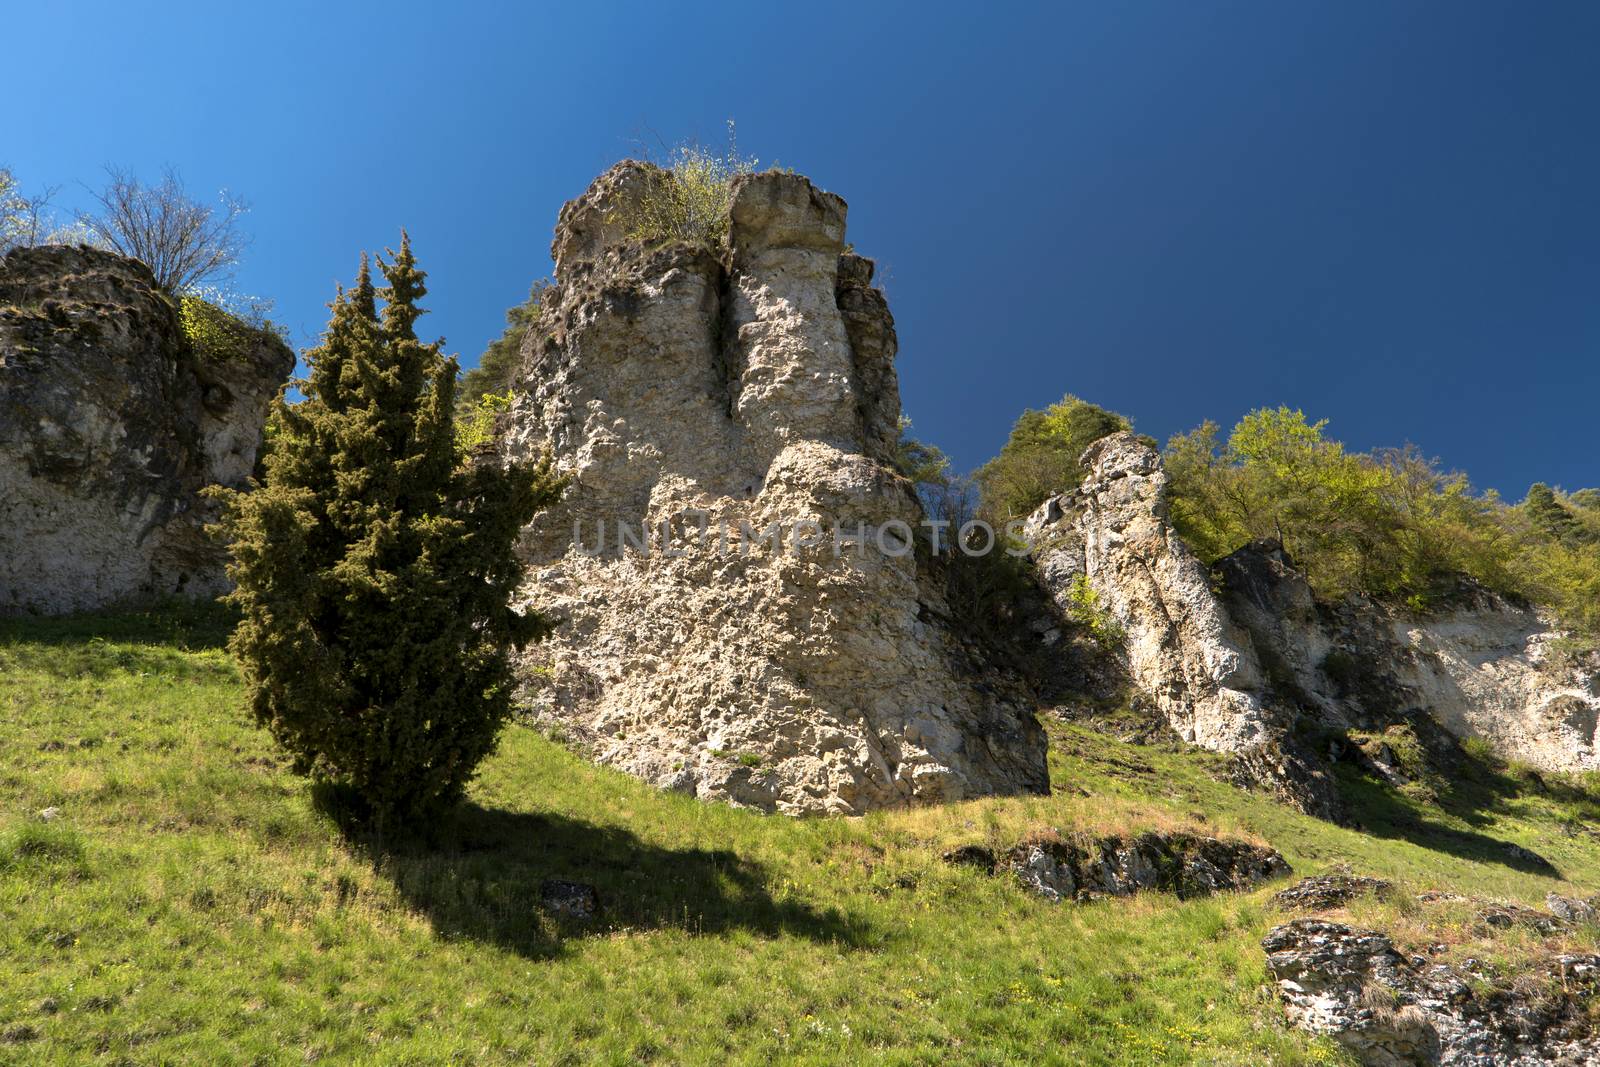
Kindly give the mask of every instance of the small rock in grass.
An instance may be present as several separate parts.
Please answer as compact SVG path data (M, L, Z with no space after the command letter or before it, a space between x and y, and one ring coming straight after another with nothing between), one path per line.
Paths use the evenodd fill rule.
M1275 894L1273 900L1279 907L1301 910L1315 910L1338 907L1363 894L1370 893L1381 898L1388 895L1392 888L1391 883L1382 879L1344 874L1333 874L1306 878L1292 886Z
M546 911L559 918L587 921L595 917L599 909L598 893L594 887L585 883L551 879L542 883L540 890L542 904Z
M55 806L51 806L41 810L37 814L38 818L42 821L48 822L53 821L61 816L61 809Z
M1571 923L1583 923L1595 921L1597 917L1597 905L1593 900L1585 901L1548 892L1545 900L1550 912L1558 918Z

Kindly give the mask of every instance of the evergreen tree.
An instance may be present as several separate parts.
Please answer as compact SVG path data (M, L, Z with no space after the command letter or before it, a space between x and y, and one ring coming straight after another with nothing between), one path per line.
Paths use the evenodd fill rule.
M353 791L379 828L423 816L458 799L509 714L512 684L508 651L548 632L547 620L508 607L523 571L512 549L521 527L561 492L548 461L526 468L460 459L451 431L457 363L415 336L425 278L405 237L390 263L379 263L388 286L375 291L365 255L354 288L338 292L321 346L310 352L304 402L274 406L275 441L263 484L250 493L222 492L236 590L229 598L244 616L229 645L245 669L254 715L293 757L296 771Z
M1585 532L1579 520L1555 494L1547 484L1537 481L1530 488L1523 505L1533 523L1543 532L1561 544L1570 545L1584 539Z

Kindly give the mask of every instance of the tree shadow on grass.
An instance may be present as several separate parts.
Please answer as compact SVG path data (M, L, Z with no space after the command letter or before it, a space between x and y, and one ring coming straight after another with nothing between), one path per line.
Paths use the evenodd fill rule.
M765 867L730 850L664 847L646 842L624 828L592 824L557 814L491 810L469 803L455 810L425 841L383 842L347 831L348 838L443 937L480 940L537 960L559 956L570 941L620 930L679 929L695 935L743 930L767 937L788 936L864 949L880 940L867 924L840 911L772 897ZM543 907L542 888L549 879L585 883L596 888L599 913L588 921L553 916ZM338 801L325 795L318 805L337 817Z
M0 651L20 668L44 669L63 677L105 677L128 672L184 674L186 654L224 648L239 614L229 606L205 601L173 601L143 610L109 611L50 617L15 616L0 618Z
M1421 847L1480 863L1501 865L1531 874L1560 878L1561 872L1545 858L1520 845L1471 830L1462 830L1427 817L1426 805L1408 798L1387 784L1351 768L1341 772L1340 789L1361 829L1374 836L1404 840ZM1440 798L1439 810L1476 826L1488 823L1487 812L1501 809L1517 789L1515 783L1487 767L1470 768L1471 778L1458 779Z

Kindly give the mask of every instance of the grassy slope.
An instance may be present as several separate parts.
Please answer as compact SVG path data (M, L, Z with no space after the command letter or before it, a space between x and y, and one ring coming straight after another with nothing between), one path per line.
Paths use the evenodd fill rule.
M1547 889L1600 890L1600 841L1582 825L1595 806L1496 775L1460 785L1455 814L1364 782L1351 782L1372 835L1333 828L1216 781L1211 755L1123 744L1078 726L1052 726L1054 797L985 801L850 820L788 821L661 794L619 774L591 767L526 728L511 728L440 847L382 850L348 845L241 712L241 692L215 617L173 614L0 625L0 1062L248 1063L743 1062L1342 1063L1332 1047L1283 1028L1266 980L1258 939L1277 918L1263 891L1185 903L1160 895L1081 906L1049 906L1000 878L942 864L940 850L967 841L1008 847L1025 834L1198 825L1270 841L1304 874L1338 861L1421 888L1442 888L1538 903ZM596 883L607 908L601 929L561 928L539 913L538 885L549 876ZM1520 869L1498 842L1514 841L1547 857L1569 882ZM50 805L63 813L48 824L34 814Z

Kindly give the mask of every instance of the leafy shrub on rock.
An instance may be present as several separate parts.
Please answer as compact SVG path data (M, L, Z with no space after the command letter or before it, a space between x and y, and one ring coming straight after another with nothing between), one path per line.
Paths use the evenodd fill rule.
M630 238L647 242L677 241L714 248L728 233L733 178L755 171L759 161L739 156L733 124L730 120L728 146L722 154L694 144L677 146L669 155L656 182L638 205L634 217L628 219Z
M220 300L195 293L183 293L178 298L179 322L194 354L206 362L220 364L240 361L262 341L264 335L271 335L285 341L285 332L265 318L264 310L244 316L232 311Z
M1027 410L1018 418L1000 454L980 468L976 475L982 497L982 512L988 521L998 526L1012 518L1025 516L1054 494L1076 488L1085 474L1079 462L1084 450L1095 441L1110 434L1132 429L1130 421L1125 417L1069 394L1042 411Z
M414 334L424 278L405 239L392 264L379 263L389 285L375 292L364 258L356 287L337 296L322 344L310 354L302 404L279 403L272 416L276 432L263 486L250 493L221 492L237 588L230 598L244 616L229 645L244 667L255 716L293 757L297 771L353 792L380 828L416 818L458 799L509 714L512 683L507 650L544 635L550 624L507 606L523 572L512 548L520 529L561 491L549 465L503 468L495 462L464 463L459 458L452 417L457 365Z

